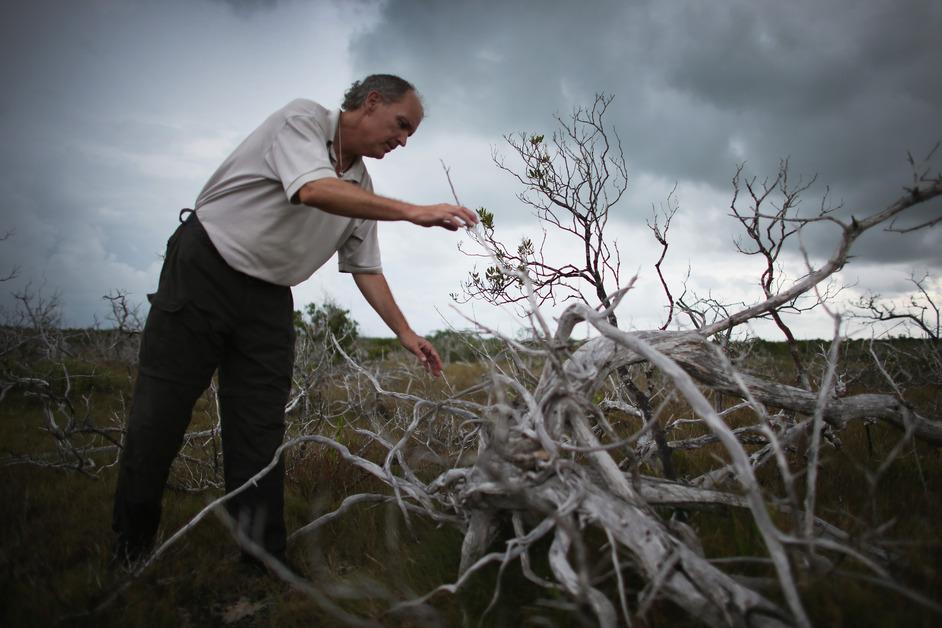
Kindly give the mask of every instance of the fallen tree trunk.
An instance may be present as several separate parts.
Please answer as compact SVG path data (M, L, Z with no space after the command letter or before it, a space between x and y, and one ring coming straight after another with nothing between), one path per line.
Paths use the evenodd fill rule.
M814 414L818 404L818 393L731 370L728 362L714 345L697 332L642 331L631 334L671 358L696 380L713 391L744 398L746 393L741 384L745 385L751 395L764 405L808 415ZM942 422L921 416L899 399L891 395L868 393L829 399L823 414L824 421L842 430L850 420L878 419L902 430L911 430L916 438L936 446L942 445ZM600 337L591 340L577 350L565 367L567 376L578 379L581 393L591 394L603 385L608 373L618 367L646 362L642 356L606 337ZM549 372L540 387L548 389L556 385L560 378Z

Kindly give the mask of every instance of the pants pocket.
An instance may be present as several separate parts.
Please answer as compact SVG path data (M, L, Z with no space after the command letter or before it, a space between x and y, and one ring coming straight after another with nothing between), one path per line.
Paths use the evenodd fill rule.
M194 304L170 298L158 292L150 297L151 305L141 342L139 365L142 374L202 388L206 387L219 361L222 345L221 335L213 329L209 314L198 309Z

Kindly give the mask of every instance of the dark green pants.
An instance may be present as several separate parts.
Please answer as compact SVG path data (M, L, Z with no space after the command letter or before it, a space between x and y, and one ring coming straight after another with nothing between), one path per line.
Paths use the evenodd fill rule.
M179 450L196 401L207 387L218 368L225 485L227 492L237 488L270 462L284 435L284 408L290 391L294 345L293 306L290 288L259 280L232 269L220 256L193 212L169 240L157 292L149 296L151 307L143 332L139 369L120 462L113 517L119 550L134 558L147 551L153 543L160 517L162 496L171 464ZM283 515L284 467L281 463L256 485L228 502L229 510L246 534L274 554L283 555L287 541Z

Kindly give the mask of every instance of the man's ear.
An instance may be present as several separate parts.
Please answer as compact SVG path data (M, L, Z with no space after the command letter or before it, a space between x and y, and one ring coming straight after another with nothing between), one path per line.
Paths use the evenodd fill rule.
M365 107L366 111L372 113L381 102L382 104L382 98L380 94L376 91L370 91L367 95L364 102Z

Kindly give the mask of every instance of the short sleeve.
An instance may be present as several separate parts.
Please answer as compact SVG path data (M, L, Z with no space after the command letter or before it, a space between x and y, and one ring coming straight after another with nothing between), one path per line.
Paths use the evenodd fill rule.
M284 125L278 132L265 156L266 163L282 183L289 202L297 204L296 194L305 183L324 178L337 177L331 163L324 129L309 117L295 116L287 118Z
M340 248L338 258L340 272L353 273L365 273L378 274L383 273L378 242L378 233L377 222L373 220L362 220Z

